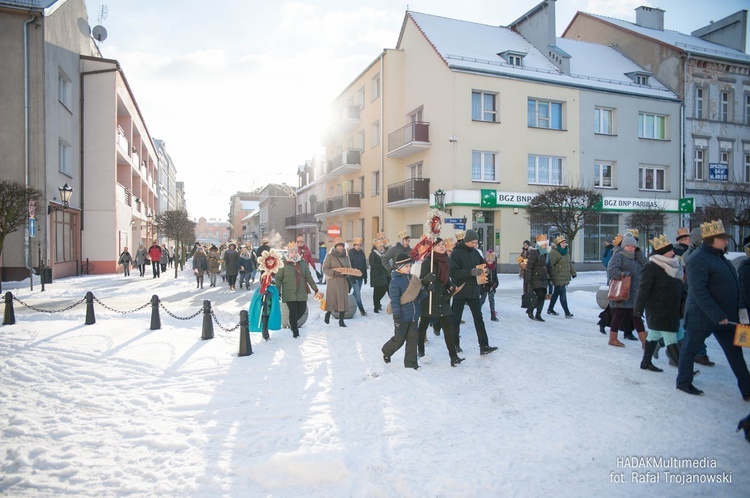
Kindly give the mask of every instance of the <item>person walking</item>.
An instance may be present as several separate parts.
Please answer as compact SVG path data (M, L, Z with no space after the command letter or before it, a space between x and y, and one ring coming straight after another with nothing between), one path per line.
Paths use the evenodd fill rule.
M154 241L149 249L148 254L151 261L152 265L153 278L160 278L160 261L162 252L160 247L157 242L158 241Z
M162 252L160 257L161 273L165 273L166 272L169 261L170 254L166 244L163 244L161 248Z
M608 266L607 275L610 280L618 280L625 276L631 276L630 290L628 299L623 301L609 301L609 305L612 311L609 345L617 347L625 347L617 338L620 324L626 317L630 317L643 347L645 347L647 333L641 317L633 312L640 280L641 269L648 262L643 255L637 255L638 249L636 240L631 233L626 233L621 242L622 250L616 252L612 257Z
M381 301L388 289L388 278L387 273L383 264L383 257L385 253L383 240L376 237L373 241L373 246L369 256L370 270L370 285L373 289L373 298L374 312L379 313L382 309Z
M469 228L465 233L462 241L458 243L449 258L450 266L450 279L461 289L454 295L452 308L453 318L452 322L455 346L457 352L462 352L460 345L460 326L464 307L468 305L472 315L475 327L481 355L492 353L498 349L489 345L487 333L481 312L481 307L479 299L479 285L476 278L487 271L483 268L478 267L483 264L483 259L476 248L478 244L478 233L474 230Z
M281 297L281 301L287 305L289 313L289 325L295 339L299 336L298 322L307 310L307 302L311 289L317 299L324 297L319 291L313 278L308 263L300 257L298 244L290 242L287 247L286 263L279 269L275 279L277 289Z
M324 283L323 278L324 275L322 271L322 266L327 254L327 248L325 242L320 242L319 245L318 261L321 266L321 271L317 272L318 280L318 284L320 285Z
M308 265L312 272L315 272L319 279L321 275L316 268L312 253L309 247L305 244L303 235L298 235L296 239L296 243L299 255Z
M527 314L530 319L543 322L541 315L546 295L549 278L548 269L548 254L547 250L548 242L546 235L542 234L536 236L534 246L530 248L524 277L524 293L533 292L537 297L537 308L527 308Z
M432 321L438 334L441 328L449 355L452 368L464 361L457 353L453 334L451 297L456 288L450 279L450 264L444 240L438 236L435 241L430 255L425 258L421 265L420 278L427 289L428 296L421 300L420 307L420 315L418 329L418 356L423 357L425 353L426 331Z
M174 259L175 255L175 250L174 246L170 246L168 254L169 254L169 260L168 265L169 263L169 268L172 268L173 266Z
M658 372L664 371L652 364L652 358L661 340L663 340L666 347L668 357L677 364L679 356L678 339L680 332L680 322L686 296L686 289L684 283L685 274L681 259L675 255L673 246L664 234L654 238L650 242L653 249L648 262L642 269L634 307L634 315L642 316L645 310L646 320L649 328L640 369Z
M239 260L239 286L241 290L244 284L246 290L250 289L249 288L251 271L251 264L250 253L249 249L245 245L240 253Z
M426 295L421 282L417 277L410 274L412 262L408 254L400 253L393 262L394 268L389 288L389 292L394 324L394 335L381 347L384 363L390 363L393 355L406 343L404 362L404 368L419 369L418 360L418 329L417 321L419 317L420 301Z
M142 241L141 241L137 250L135 256L135 264L139 270L140 277L144 277L145 273L145 269L146 261L148 253Z
M693 254L686 266L688 291L685 320L686 336L680 353L676 383L676 388L689 394L699 395L704 393L693 385L693 368L694 358L707 337L713 334L723 351L731 369L735 376L741 395L745 401L750 401L750 376L741 346L734 346L734 323L740 322L740 309L743 316L742 322L747 323L747 304L740 289L739 276L732 263L725 258L725 253L730 237L725 231L722 220L703 223L700 227L703 243Z
M326 291L325 315L324 320L326 324L330 324L330 318L332 313L337 313L340 327L346 327L344 321L344 317L349 307L349 286L346 275L336 269L347 268L352 268L345 247L345 243L341 237L337 237L334 241L334 246L331 252L327 256L324 262L322 269L325 275L327 284Z
M352 292L354 296L358 308L362 316L365 316L366 314L361 297L361 291L362 285L367 283L367 259L362 248L362 238L354 237L352 244L352 248L349 249L348 255L352 268L358 269L363 274L360 276L350 276L348 277Z
M491 321L495 322L499 322L495 306L495 294L498 284L498 277L496 260L496 256L492 249L488 249L484 259L488 275L487 282L480 286L480 306L484 306L485 300L489 300L489 304L491 316Z
M602 263L605 268L607 268L615 247L612 240L606 239L604 240L605 247L602 253L601 258Z
M409 254L411 250L410 244L411 236L404 230L398 234L399 241L394 246L387 250L383 258L383 264L388 274L391 275L394 268L394 262L396 257L400 254Z
M676 244L674 244L674 252L676 256L683 256L685 252L689 249L690 245L690 233L688 229L683 227L679 227L677 231Z
M689 242L688 249L683 253L682 257L686 268L694 252L701 247L703 240L701 234L701 228L698 226L691 230L689 236ZM708 357L707 348L704 342L695 356L694 362L705 366L712 367L716 364ZM689 334L689 330L685 330L685 335ZM684 317L683 319L683 326L684 324Z
M558 298L565 314L566 319L574 317L569 311L567 299L567 286L570 282L571 278L575 278L577 275L571 261L566 238L562 234L555 239L556 247L549 252L550 270L550 276L553 286L553 293L551 297L547 312L550 315L558 315L554 308Z
M521 252L516 261L519 267L519 278L523 280L524 276L528 258L528 252L530 248L531 244L529 240L524 240L523 243Z
M132 257L129 252L127 247L124 248L118 259L118 264L122 265L124 277L130 276L130 266L133 261Z
M214 244L209 249L207 256L209 265L208 270L209 275L210 287L216 287L217 277L220 271L221 265L221 256L218 249Z
M226 272L226 276L230 291L231 290L236 290L236 282L239 271L239 253L236 249L236 243L230 243L227 250L224 253L223 258Z
M199 246L196 250L193 256L193 260L192 265L194 274L196 278L196 288L203 288L204 276L205 272L209 270L209 262L207 256L203 247Z

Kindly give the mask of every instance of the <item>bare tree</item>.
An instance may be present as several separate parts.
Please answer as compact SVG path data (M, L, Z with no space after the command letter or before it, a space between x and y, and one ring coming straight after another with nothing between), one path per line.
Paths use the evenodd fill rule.
M657 235L655 230L663 230L666 219L666 212L662 209L654 209L650 210L636 211L627 216L625 221L630 228L638 229L643 236L639 237L647 243L649 236Z
M557 227L568 239L568 246L572 248L573 242L578 232L588 223L595 223L598 215L602 208L602 196L591 188L581 187L561 186L548 188L530 201L526 211L526 217L530 222L551 224Z
M156 215L156 222L159 226L161 231L170 239L175 240L175 279L178 275L178 264L180 269L184 269L186 248L195 239L195 229L196 223L189 219L186 211L176 210L170 210Z
M721 189L713 191L707 195L707 201L705 206L703 206L703 221L709 221L719 219L723 221L725 225L739 227L740 233L740 243L750 230L750 183L743 182L738 179L733 180L735 181L723 183Z
M41 197L41 193L36 189L17 182L11 182L4 180L0 180L0 255L2 255L4 243L6 236L24 226L29 216L28 210L30 201L38 201ZM2 289L1 285L2 279L2 270L0 267L0 290Z

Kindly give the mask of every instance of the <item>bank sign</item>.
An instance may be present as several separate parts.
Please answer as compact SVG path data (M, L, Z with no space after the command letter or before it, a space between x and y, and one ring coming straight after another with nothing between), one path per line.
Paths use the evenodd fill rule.
M723 163L709 163L709 180L716 181L728 181L728 165Z
M657 210L662 209L666 212L677 213L681 212L680 207L680 200L676 199L656 199L634 198L610 197L602 197L602 211L624 211L622 212L649 210ZM484 208L503 207L516 207L523 208L527 207L530 201L539 194L535 193L506 192L487 189L482 189L480 205Z

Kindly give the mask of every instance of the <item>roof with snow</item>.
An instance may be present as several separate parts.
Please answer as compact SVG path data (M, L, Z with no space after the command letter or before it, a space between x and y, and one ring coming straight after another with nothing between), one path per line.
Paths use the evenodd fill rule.
M677 100L677 96L654 78L649 78L649 85L637 85L627 74L636 72L647 73L644 69L611 47L557 38L558 49L570 55L571 74L566 74L561 71L529 41L519 34L506 27L488 25L425 14L411 11L407 13L451 70L473 72L496 76L523 79L604 91L616 92L663 99ZM522 66L513 66L497 54L506 52L527 54L523 57Z
M661 30L640 26L634 23L601 15L579 12L579 14L584 14L601 20L622 28L671 46L679 50L690 53L731 60L744 63L750 63L750 55L726 46L711 42L698 37L671 30Z

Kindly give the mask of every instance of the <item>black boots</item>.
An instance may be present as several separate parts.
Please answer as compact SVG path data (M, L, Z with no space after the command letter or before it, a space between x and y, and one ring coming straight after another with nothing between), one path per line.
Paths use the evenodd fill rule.
M452 358L451 359L451 367L455 367L459 364L463 362L466 359L456 356Z
M541 313L539 312L537 312L535 317L533 318L537 321L544 322L545 320L541 317Z
M497 347L493 347L488 345L489 346L484 346L480 347L480 355L486 355L491 353L497 350L498 349Z
M366 316L366 312L363 306L358 308L360 309L359 310L362 316Z
M657 346L658 341L647 341L645 345L642 361L641 360L640 368L644 370L649 370L655 372L663 372L663 370L657 367L652 364L651 359Z
M532 308L528 308L527 311L527 316L532 320L534 320L534 311Z
M330 322L331 312L326 312L324 318L324 322L327 324L331 323Z
M666 353L669 360L670 365L675 366L679 365L679 347L677 343L673 343L666 347Z
M298 338L299 336L299 330L297 329L292 329L293 334L293 338Z
M339 312L339 326L342 327L347 327L344 321L345 312Z
M625 332L624 334L624 338L628 340L634 341L638 340L638 338L634 336L632 331L628 332Z

